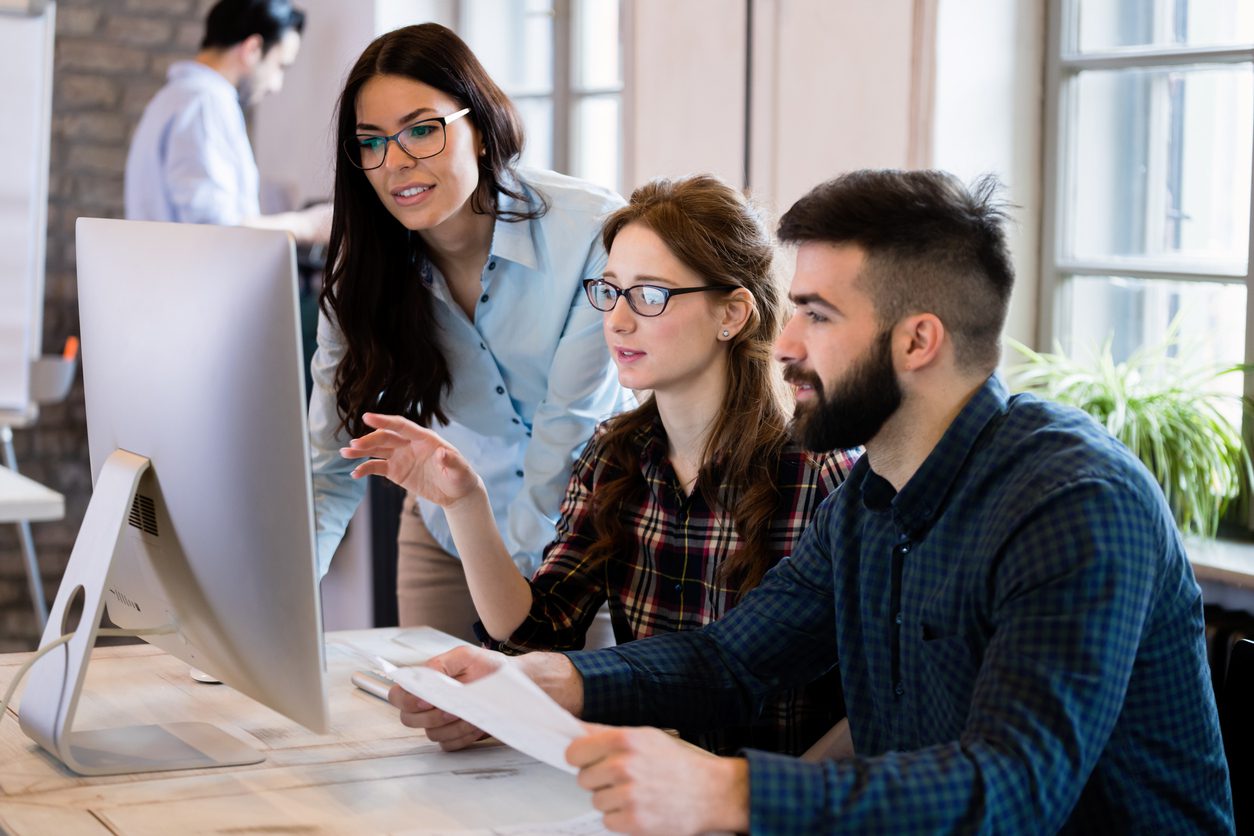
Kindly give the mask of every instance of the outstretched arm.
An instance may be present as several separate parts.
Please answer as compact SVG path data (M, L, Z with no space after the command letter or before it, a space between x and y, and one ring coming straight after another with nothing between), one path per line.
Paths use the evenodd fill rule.
M459 451L434 432L402 417L366 413L362 420L375 430L350 442L340 453L347 459L366 458L352 472L354 479L378 474L443 508L464 567L474 605L490 635L507 637L523 622L532 605L531 588L517 571L497 527L483 482Z

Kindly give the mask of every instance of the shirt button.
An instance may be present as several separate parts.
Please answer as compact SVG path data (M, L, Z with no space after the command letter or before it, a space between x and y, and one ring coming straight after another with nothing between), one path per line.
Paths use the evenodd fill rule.
M898 696L902 696L904 693L904 686L902 682L898 681L894 686L894 693Z
M486 346L482 341L480 344L480 348L483 350L486 350Z
M674 589L674 591L679 592L683 591L682 590L682 584L675 584Z
M490 261L488 265L488 270L494 270L496 265L495 261Z
M900 626L903 622L903 614L899 611L895 616L895 623Z
M486 293L481 296L480 301L482 303L487 303L489 300L489 294Z
M897 548L898 553L903 555L908 553L910 551L911 543L901 543Z
M497 394L499 394L504 395L505 391L504 387L497 385L496 390Z
M520 419L519 419L515 417L511 419L513 424L518 425L520 425Z
M515 472L517 477L522 478L524 475L524 471L522 470L516 470Z

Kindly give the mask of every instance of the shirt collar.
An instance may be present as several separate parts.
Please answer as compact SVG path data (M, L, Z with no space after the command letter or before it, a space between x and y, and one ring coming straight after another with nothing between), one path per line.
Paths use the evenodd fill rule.
M987 426L1006 411L1009 396L1001 377L994 372L975 392L952 422L924 462L902 489L894 494L891 484L874 472L869 465L862 484L863 503L871 510L881 510L890 505L898 528L912 536L917 536L927 529L943 506L958 476Z
M173 81L186 79L199 84L218 88L234 97L238 98L238 90L229 80L216 70L197 61L184 60L172 63L167 70L167 80Z
M510 221L498 216L494 226L491 248L491 258L502 258L533 270L539 270L539 262L533 237L532 224L528 222ZM496 201L498 213L526 212L535 208L535 203L518 199L500 192ZM504 179L507 187L520 192L535 201L534 191L514 175L507 175Z

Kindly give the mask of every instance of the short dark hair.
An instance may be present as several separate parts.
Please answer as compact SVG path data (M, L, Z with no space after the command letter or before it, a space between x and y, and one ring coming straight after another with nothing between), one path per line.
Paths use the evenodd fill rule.
M962 368L994 369L1000 356L1000 338L1015 277L1005 237L1008 205L996 198L1002 185L994 175L984 175L968 188L953 175L939 171L863 170L846 174L819 185L795 203L781 219L778 238L787 243L823 242L856 245L865 251L868 261L860 279L872 298L879 321L886 327L910 313L934 313L954 336L956 359Z
M302 34L305 21L305 12L292 6L289 0L219 0L207 14L205 33L200 49L222 49L231 47L254 35L260 35L263 41L263 51L267 51L282 39L285 33L292 30Z

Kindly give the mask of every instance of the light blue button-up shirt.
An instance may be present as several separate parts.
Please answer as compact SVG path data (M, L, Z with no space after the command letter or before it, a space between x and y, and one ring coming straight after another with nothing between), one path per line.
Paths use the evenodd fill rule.
M127 159L125 179L125 214L128 219L234 225L259 214L259 177L236 88L216 70L194 61L183 61L170 65L167 84L149 102L134 133Z
M521 572L529 577L538 565L542 549L553 539L559 508L574 462L598 423L632 402L630 394L620 387L602 333L602 314L586 302L581 279L600 275L607 259L600 241L600 221L624 202L618 195L588 183L546 171L524 170L519 174L524 188L544 194L550 208L542 218L518 222L497 221L473 321L453 300L442 275L432 266L425 279L436 301L435 316L453 385L445 394L444 408L451 424L433 427L464 454L483 480L506 545ZM324 575L351 516L364 494L365 484L348 476L355 464L338 454L348 437L340 431L334 388L335 371L346 349L336 324L320 313L317 350L312 367L314 387L309 414L319 567ZM418 504L429 532L450 554L457 554L442 509L424 501ZM501 198L502 208L525 209L511 198Z

